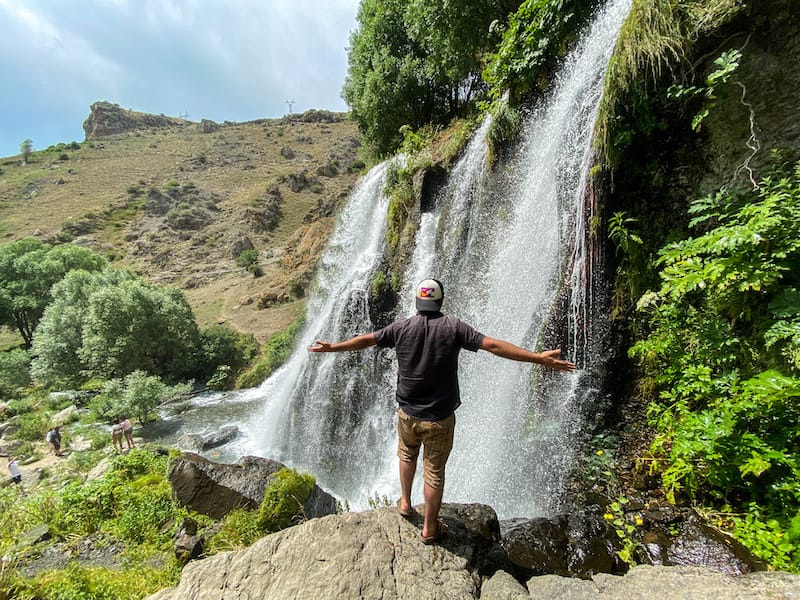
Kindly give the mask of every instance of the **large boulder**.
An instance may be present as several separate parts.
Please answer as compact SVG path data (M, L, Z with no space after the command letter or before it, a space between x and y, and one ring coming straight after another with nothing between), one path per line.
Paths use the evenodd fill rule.
M223 553L185 566L178 586L151 595L148 600L198 600L209 598L264 600L291 598L298 600L340 599L345 600L525 600L530 598L554 600L608 599L647 600L666 598L691 598L695 600L754 600L763 598L790 599L800 597L800 576L773 572L734 577L705 568L637 566L624 576L597 574L590 580L552 575L536 576L521 583L487 558L499 547L495 542L499 531L493 509L483 505L444 505L441 510L449 532L440 545L424 545L420 539L421 519L406 520L393 508L382 508L374 511L326 516L262 538L247 550Z
M395 508L382 508L374 511L334 515L309 521L261 539L246 550L221 554L189 564L183 571L179 586L152 595L150 600L179 600L209 598L294 599L389 599L478 598L481 576L476 566L480 555L491 547L499 532L496 516L490 507L445 505L442 513L450 531L441 545L424 545L420 537L421 522L403 519Z
M219 520L232 510L239 508L257 509L264 498L265 491L278 471L286 467L282 463L265 458L248 456L243 458L236 464L226 464L216 463L193 453L185 453L172 461L168 476L171 486L179 501L200 513ZM307 518L314 518L332 514L336 511L336 501L332 496L315 485L304 505L303 512Z
M624 574L630 566L620 558L618 552L623 549L623 541L616 529L599 514L589 510L545 518L539 518L521 521L506 528L502 543L512 567L512 571L521 581L536 575L551 574L588 579L598 573ZM693 566L710 568L729 575L739 575L766 569L765 565L750 554L742 544L708 525L694 512L667 506L632 512L623 518L634 524L639 517L639 524L624 532L628 543L633 546L633 557L635 563L658 566Z
M228 425L210 433L185 433L181 435L177 441L177 446L182 450L193 452L198 452L215 448L225 444L231 441L240 435L240 431L238 427L234 425Z
M514 574L523 580L535 575L550 574L572 577L588 578L597 573L624 573L628 568L616 552L622 548L618 536L602 517L578 512L546 518L538 518L519 522L505 532L502 543L513 566Z

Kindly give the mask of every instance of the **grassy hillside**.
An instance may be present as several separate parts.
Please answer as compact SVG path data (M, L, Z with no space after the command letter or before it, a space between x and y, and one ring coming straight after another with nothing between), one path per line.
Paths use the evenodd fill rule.
M172 285L183 289L202 326L221 321L263 340L286 326L303 308L303 293L333 223L333 215L356 181L361 167L356 126L342 116L312 112L281 119L219 125L188 123L182 126L137 129L75 144L61 144L32 154L24 164L21 156L0 159L0 242L33 236L49 242L79 244L96 250L118 266L128 267L156 283ZM256 249L262 277L255 277L236 262L241 250ZM9 343L9 333L0 334L0 343Z

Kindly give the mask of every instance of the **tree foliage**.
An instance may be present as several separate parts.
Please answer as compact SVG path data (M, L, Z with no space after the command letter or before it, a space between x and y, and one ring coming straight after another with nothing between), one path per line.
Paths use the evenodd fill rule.
M33 150L33 143L31 139L26 139L21 142L20 147L20 152L23 157L23 163L26 163L29 157Z
M20 389L27 387L30 383L29 369L30 359L28 353L23 349L17 348L4 352L0 352L0 398L9 398L17 396Z
M502 40L494 53L490 56L483 77L492 88L492 96L498 98L508 89L516 97L540 83L553 68L556 59L564 54L598 3L592 0L526 0L510 18L507 26L500 26L503 30Z
M111 268L98 273L72 272L54 288L55 299L46 310L34 337L32 371L34 378L45 385L76 385L92 377L104 379L124 376L137 370L164 377L179 379L191 377L201 372L200 336L192 311L180 290L148 284L129 272Z
M371 151L380 157L395 150L403 140L400 128L406 125L416 130L426 124L447 122L455 116L462 115L475 94L485 89L480 77L484 54L492 47L494 37L490 25L496 18L504 21L508 13L516 8L517 3L510 0L432 0L362 0L357 17L358 27L351 37L348 53L348 73L342 93Z
M80 269L88 271L98 271L106 264L103 258L87 249L68 244L51 246L32 237L0 245L0 323L18 330L28 348L31 347L34 332L47 306L52 299L51 288L70 271Z
M763 536L790 530L792 517L800 512L800 286L800 162L793 168L780 168L763 180L758 195L721 193L693 202L691 226L706 231L697 237L666 246L660 253L661 289L643 296L638 306L647 316L651 334L633 346L631 353L640 360L661 399L648 409L652 422L660 432L652 449L663 467L662 480L671 498L683 494L728 511L742 511L776 521L775 528L754 529L753 520L739 519L736 531L783 568L800 569L800 545L779 546L765 542Z
M191 387L187 384L180 384L176 386L169 386L155 376L149 375L143 371L135 371L120 379L111 379L105 383L100 394L92 401L91 408L95 416L103 420L110 420L117 417L126 416L134 418L141 423L145 423L155 420L157 407L164 402L189 392Z

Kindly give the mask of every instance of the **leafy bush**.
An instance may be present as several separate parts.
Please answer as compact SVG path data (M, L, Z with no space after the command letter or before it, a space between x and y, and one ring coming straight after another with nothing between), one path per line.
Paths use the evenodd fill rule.
M156 409L161 403L186 393L192 388L189 383L169 386L153 375L149 375L143 371L135 371L122 379L111 379L104 385L102 393L93 399L90 405L90 411L102 421L106 421L124 415L136 418L141 424L157 419Z
M261 356L252 367L241 375L237 381L237 387L253 387L260 384L288 359L291 354L296 336L304 323L304 316L300 315L284 332L273 335L265 344Z
M176 584L180 574L176 567L168 569L156 569L148 565L138 565L133 568L115 569L81 566L76 563L71 563L64 569L43 573L30 580L22 580L15 586L19 597L33 597L45 600L138 600L146 595Z
M207 385L213 389L228 389L238 374L258 353L258 346L255 338L251 335L242 334L225 325L215 324L201 331L200 336L200 345L203 351L204 374L213 374Z
M490 85L492 95L497 99L507 90L511 90L515 99L544 80L544 75L553 69L557 59L567 51L570 42L574 40L597 4L592 0L525 0L510 18L497 51L489 57L489 61L482 75Z
M644 365L650 386L659 391L659 401L649 406L649 419L659 432L652 448L662 467L662 480L671 500L684 495L727 511L742 511L776 523L772 531L789 531L789 520L800 508L800 295L800 162L792 168L781 166L763 180L756 195L722 193L693 202L691 226L706 230L700 236L665 246L660 252L661 289L643 296L638 307L648 318L649 336L635 344L630 353ZM765 539L765 529L757 532L752 518L736 521L745 540ZM772 551L766 559L793 556L792 570L800 570L797 545L782 552Z
M284 468L277 472L274 479L266 490L264 499L259 509L258 522L260 529L266 532L273 532L290 527L300 519L304 518L303 507L315 484L315 478L310 475L298 473L292 469Z
M48 420L45 414L38 412L35 413L27 413L20 416L18 423L17 437L22 440L33 441L42 441L48 429Z
M0 397L10 398L11 397L18 397L22 389L26 388L31 382L29 373L30 361L30 357L24 349L18 348L4 352L0 352Z
M205 552L210 555L225 551L242 549L249 546L265 534L259 527L258 511L242 509L235 509L224 517L216 534L210 539Z
M252 265L257 264L258 260L258 251L254 249L249 249L241 252L238 256L236 260L236 265L242 268L247 268Z

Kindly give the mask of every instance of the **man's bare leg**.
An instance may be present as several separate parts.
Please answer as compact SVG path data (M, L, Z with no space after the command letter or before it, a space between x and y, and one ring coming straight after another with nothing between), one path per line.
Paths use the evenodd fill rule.
M436 522L441 507L443 495L443 487L439 488L434 487L425 482L424 487L425 508L424 515L424 523L422 533L423 537L430 537L439 534L438 526Z
M401 460L399 462L399 469L401 488L401 497L398 507L400 511L408 511L412 509L411 500L411 494L413 481L416 471L416 461L412 462L408 462Z

